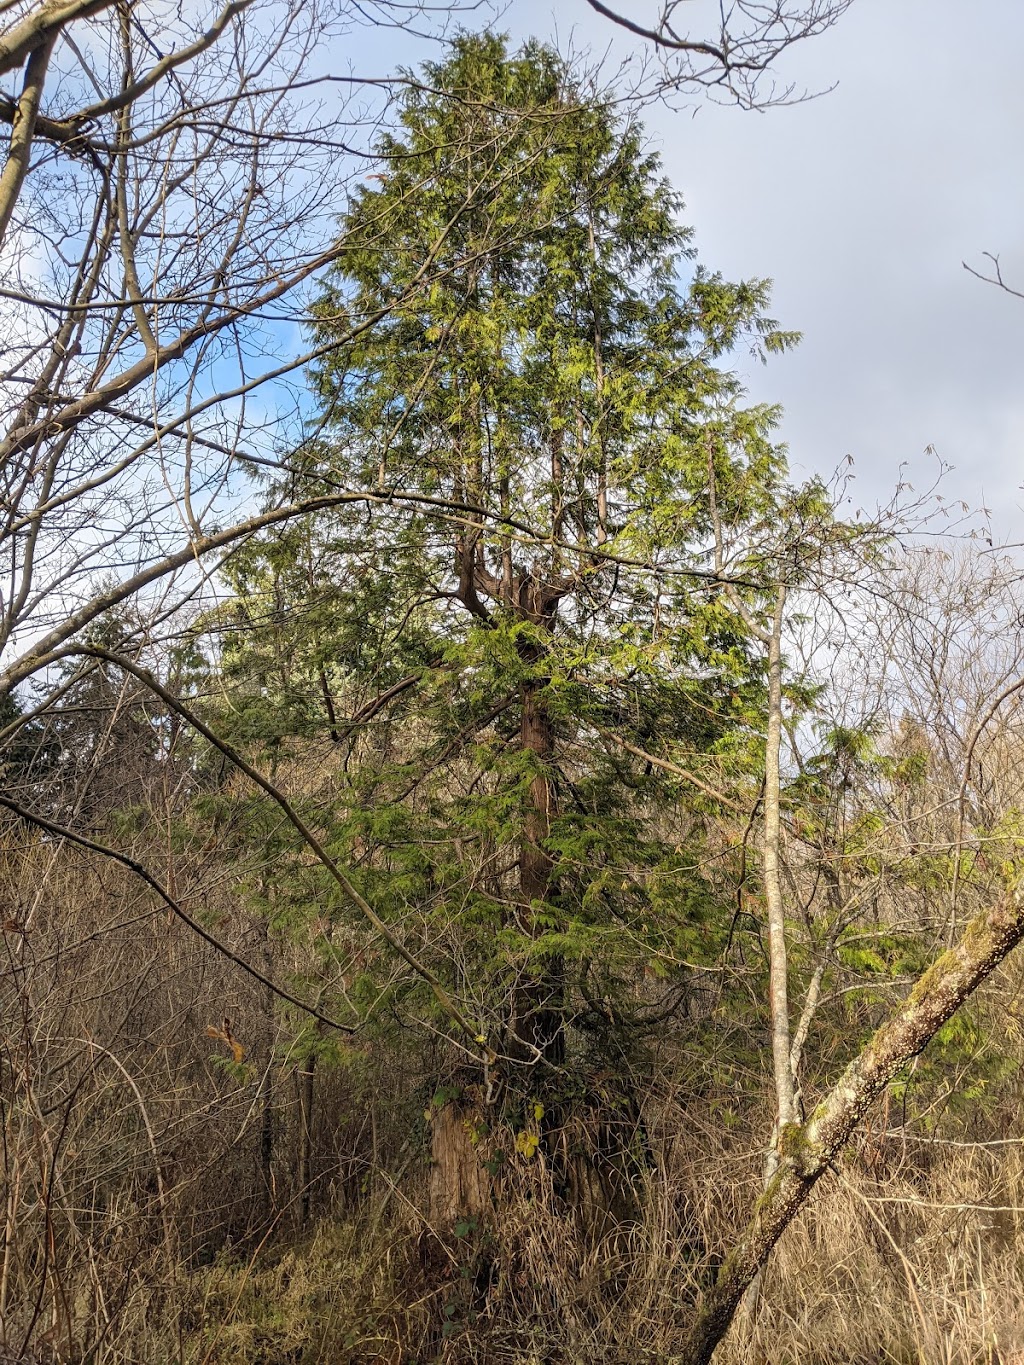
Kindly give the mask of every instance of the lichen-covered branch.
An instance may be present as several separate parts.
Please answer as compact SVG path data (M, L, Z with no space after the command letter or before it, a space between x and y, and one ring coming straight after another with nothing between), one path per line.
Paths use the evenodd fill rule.
M791 1125L781 1134L780 1167L757 1204L747 1227L722 1266L715 1283L700 1306L679 1358L687 1365L706 1365L727 1331L745 1291L816 1184L852 1136L873 1102L907 1063L918 1053L1024 937L1024 902L1018 889L1013 887L997 905L971 920L958 943L941 956L921 977L898 1012L879 1029L803 1126Z

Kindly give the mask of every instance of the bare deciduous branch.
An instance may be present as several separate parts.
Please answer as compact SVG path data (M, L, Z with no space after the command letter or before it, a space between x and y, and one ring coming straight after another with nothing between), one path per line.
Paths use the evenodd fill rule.
M664 86L683 90L696 87L719 92L747 108L762 108L809 98L792 84L778 86L772 78L766 90L761 82L791 46L826 32L845 14L854 0L777 0L765 5L756 0L740 0L727 6L717 7L717 31L696 33L685 23L691 0L659 0L650 20L636 18L621 7L603 0L587 0L593 11L651 46L662 56Z

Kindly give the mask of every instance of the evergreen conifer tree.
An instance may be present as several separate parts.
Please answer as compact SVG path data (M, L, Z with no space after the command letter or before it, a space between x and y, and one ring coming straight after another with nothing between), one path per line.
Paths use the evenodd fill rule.
M317 724L346 750L344 779L333 787L333 848L355 865L376 907L411 929L498 1053L488 1085L538 1121L537 1143L560 1121L579 1057L662 1015L655 980L669 976L678 1008L689 968L721 952L731 915L696 869L715 787L699 780L680 808L678 777L649 759L649 751L737 763L751 696L764 687L742 620L721 592L713 529L765 528L784 493L784 458L771 439L774 409L743 407L741 387L727 365L736 346L778 351L792 340L765 317L766 281L731 284L696 265L680 205L636 124L584 84L553 51L533 43L513 55L498 36L463 36L405 92L400 132L381 139L380 166L343 215L344 251L314 309L313 327L323 343L390 307L388 320L334 351L315 376L322 416L294 460L293 485L364 490L368 508L333 514L253 545L235 560L236 611L245 622L224 662L241 679L272 652L283 684L259 692L280 733L296 731L295 697L304 695L304 734ZM429 258L433 282L395 307Z

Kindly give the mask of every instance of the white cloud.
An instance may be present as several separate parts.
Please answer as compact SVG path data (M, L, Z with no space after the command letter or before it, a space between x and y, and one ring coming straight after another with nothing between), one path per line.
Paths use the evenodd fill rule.
M796 464L826 472L848 451L855 455L865 498L884 497L900 459L917 460L929 443L957 467L947 491L975 503L987 497L1001 532L1020 540L1019 484L1024 480L1020 363L1024 333L1024 305L966 275L962 260L983 265L983 251L1000 252L1008 275L1024 288L1024 86L1019 77L1019 54L1024 46L1024 7L1016 0L990 0L968 8L958 0L859 0L831 33L794 50L782 74L812 88L839 82L837 90L810 103L761 115L701 105L695 113L650 109L646 123L661 147L669 176L685 196L702 257L731 276L769 275L775 279L775 315L806 335L801 350L749 375L757 397L785 402L784 432ZM503 21L516 35L561 33L603 49L612 32L582 0L515 0Z

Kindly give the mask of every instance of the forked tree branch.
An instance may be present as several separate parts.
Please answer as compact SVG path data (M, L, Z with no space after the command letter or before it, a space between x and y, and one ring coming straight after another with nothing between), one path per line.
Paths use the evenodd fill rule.
M115 0L50 0L31 11L19 22L0 35L0 75L21 66L32 53L50 43L63 28L74 21L91 17L112 6Z
M992 264L991 274L970 265L964 260L962 263L963 268L970 274L983 282L992 284L1011 296L1020 299L1024 299L1024 291L1010 285L1004 277L999 256L989 251L982 253Z
M714 1285L706 1294L678 1358L686 1365L706 1365L727 1331L745 1291L784 1232L880 1094L910 1060L918 1054L990 974L1024 938L1024 900L1018 887L1013 887L995 907L979 914L967 925L958 943L946 952L920 977L902 1008L878 1030L803 1126L791 1124L781 1133L779 1167L737 1243L725 1259Z
M660 48L697 53L711 57L725 68L728 63L728 55L724 49L709 42L687 38L681 38L673 34L664 19L659 27L649 27L639 23L598 0L588 0L590 7L602 16L634 35L642 38Z

